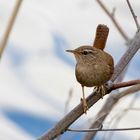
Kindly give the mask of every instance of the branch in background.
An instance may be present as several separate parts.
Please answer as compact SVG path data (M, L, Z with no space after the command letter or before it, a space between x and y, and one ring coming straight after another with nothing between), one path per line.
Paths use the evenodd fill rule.
M133 111L140 111L140 108L129 107L128 109L123 109L123 111L128 111L126 110ZM135 99L136 99L136 98L135 97ZM134 100L134 99L133 98L133 100Z
M95 128L99 128L100 126L106 118L107 117L109 113L118 102L121 98L127 95L132 94L140 90L140 84L136 85L122 92L117 94L113 94L109 96L109 97L106 101L102 108L97 115L95 119L96 121L91 125L90 129ZM95 136L97 132L97 131L93 132L92 133L90 132L85 135L84 140L92 140Z
M9 20L6 30L0 43L0 59L6 46L6 44L8 40L10 33L14 24L15 20L17 16L17 14L21 5L22 1L23 0L17 0L13 11Z
M117 21L114 16L114 12L111 13L103 3L101 0L96 0L97 2L104 11L109 17L112 21L119 32L125 40L126 42L129 41L129 38L121 27ZM114 11L114 10L113 9L113 11Z
M117 127L117 126L123 117L127 115L128 111L130 111L130 110L134 105L137 99L138 95L137 93L130 102L126 110L125 108L123 111L122 110L120 114L115 116L116 120L115 118L115 124L114 122L113 127ZM108 138L111 140L111 138L112 138L114 133L113 132L109 134Z
M88 132L101 131L101 132L104 131L125 131L136 130L140 130L140 127L133 127L131 128L119 128L105 129L97 129L99 128L95 129L97 128L93 129L68 129L68 131L77 132Z
M139 24L137 20L137 16L136 16L132 7L129 1L130 0L126 0L129 8L131 12L136 25L138 32L140 29L140 28Z

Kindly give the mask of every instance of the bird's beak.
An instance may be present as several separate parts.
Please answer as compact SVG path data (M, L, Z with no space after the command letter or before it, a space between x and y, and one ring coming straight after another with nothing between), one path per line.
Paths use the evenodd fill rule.
M75 50L66 50L66 52L75 53Z

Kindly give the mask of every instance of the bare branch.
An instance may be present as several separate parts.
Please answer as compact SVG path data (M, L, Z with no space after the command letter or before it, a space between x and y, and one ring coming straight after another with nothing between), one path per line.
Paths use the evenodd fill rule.
M83 114L84 114L82 101L78 106L77 106L62 119L49 131L43 135L37 140L51 140L55 138L66 131L69 126L75 121ZM92 94L88 96L86 100L89 108L98 101L101 97L101 95L99 96L100 95L95 95L93 92Z
M116 19L115 20L114 14L111 13L103 3L101 0L96 0L97 2L104 11L110 18L119 32L126 41L130 40L129 39L129 38L119 24Z
M126 110L125 108L123 111L122 110L120 114L115 116L116 119L114 125L113 123L113 127L116 127L119 123L123 117L127 115L128 111L130 111L131 108L134 104L137 98L138 94L136 94L131 101L128 106ZM111 135L107 136L111 139L112 136L113 138L113 132L109 134Z
M140 84L140 80L139 79L137 80L133 80L125 82L118 83L113 85L111 89L114 90L120 88L126 87L138 84Z
M140 108L137 108L131 107L126 109L122 110L124 111L128 111L126 110L133 111L140 111Z
M0 59L6 46L6 44L8 40L10 33L14 24L15 20L17 16L17 14L21 5L22 1L23 0L17 0L13 11L8 23L7 27L1 42L0 43Z
M109 96L109 97L106 101L102 108L97 115L95 119L95 122L90 126L90 130L92 128L96 128L100 127L100 126L106 118L113 108L118 102L121 98L127 95L132 94L140 90L140 84L136 84L138 85L133 86L130 88L120 93L116 94L113 95L113 94ZM84 140L92 140L95 136L97 132L96 130L95 132L91 133L87 133L84 138Z
M136 16L132 7L129 1L130 0L126 0L129 8L130 10L136 25L138 32L140 29L140 28L139 24L137 20L137 16Z
M140 127L133 127L131 128L119 128L105 129L101 129L97 128L93 129L67 129L68 131L77 132L88 132L101 131L125 131L136 130L140 130Z

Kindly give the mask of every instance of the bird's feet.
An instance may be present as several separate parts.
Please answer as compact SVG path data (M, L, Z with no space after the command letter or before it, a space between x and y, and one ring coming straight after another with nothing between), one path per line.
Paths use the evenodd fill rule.
M97 94L100 93L101 93L102 100L103 98L103 97L106 93L106 89L105 85L100 85L102 86L95 86L94 89L95 89Z
M85 98L82 99L81 97L81 100L83 104L83 109L85 114L87 114L88 106Z

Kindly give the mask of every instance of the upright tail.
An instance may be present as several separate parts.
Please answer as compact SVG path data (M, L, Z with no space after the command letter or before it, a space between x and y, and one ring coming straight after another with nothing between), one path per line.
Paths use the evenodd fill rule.
M104 50L108 36L109 32L109 28L105 25L101 24L99 24L96 29L96 33L95 38L93 45L94 47L99 49Z

